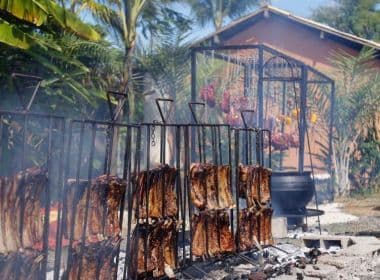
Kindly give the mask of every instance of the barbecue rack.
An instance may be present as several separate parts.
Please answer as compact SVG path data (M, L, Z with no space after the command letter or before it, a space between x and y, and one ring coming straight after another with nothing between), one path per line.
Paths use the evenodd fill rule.
M0 277L13 277L17 279L30 276L45 280L48 263L48 259L51 255L50 249L56 249L57 247L49 248L49 235L51 230L48 226L56 221L50 221L52 210L57 204L62 194L63 179L61 171L63 167L63 161L65 150L65 121L63 117L46 114L31 112L31 108L35 99L38 95L42 79L36 76L13 73L12 78L16 87L16 94L21 105L20 110L12 111L0 110L0 175L2 179L8 178L9 182L19 180L18 190L14 193L6 193L12 187L4 181L0 188L2 208L0 212L2 217L6 219L6 214L11 215L10 222L16 224L17 228L7 225L2 221L1 229L4 243L9 245L8 239L19 240L17 246L6 246L2 248L8 255L15 255L17 260L26 259L25 268L22 272L20 269L12 269L10 274L4 274L3 269L12 264L4 263L0 264ZM42 225L40 229L34 224L33 230L42 230L41 234L34 235L33 240L25 240L25 236L32 234L30 224L24 223L25 218L28 222L42 220ZM31 96L27 96L21 92L20 80L29 87L33 88ZM28 255L19 250L24 247L33 257L29 259ZM18 265L23 265L21 261Z
M228 186L233 201L237 192L234 168L242 157L247 165L254 162L270 166L270 144L268 156L264 152L265 141L270 141L270 132L249 127L244 119L245 127L232 129L229 125L205 123L197 114L197 110L205 107L205 103L193 102L188 105L193 118L192 123L178 124L168 122L169 114L165 114L162 104L172 105L172 99L157 99L156 103L161 120L149 123L131 124L119 122L122 107L127 104L125 93L108 92L107 97L110 113L110 121L67 119L63 117L30 112L33 102L38 95L38 89L41 81L38 77L17 74L13 77L33 80L37 85L28 101L20 95L22 111L0 111L0 176L14 176L16 172L36 165L46 172L47 180L46 187L39 198L42 204L43 231L37 248L33 248L41 265L36 268L37 279L65 279L89 277L89 261L96 261L95 278L102 278L102 272L115 279L153 278L152 272L148 265L148 240L144 240L141 250L144 256L144 264L140 272L130 270L134 261L134 241L139 240L141 232L137 227L153 227L168 220L175 224L172 247L174 263L171 273L194 279L206 273L206 266L235 255L235 251L209 254L209 227L206 225L206 253L200 257L196 257L191 246L194 236L192 218L194 214L205 215L212 213L228 213L228 228L234 241L238 222L239 198L229 207L198 209L191 198L192 183L190 170L193 163L228 166ZM156 217L151 216L149 202L150 178L160 168L174 170L173 193L175 197L175 214L168 214L166 187L162 186L163 191L159 203L161 213ZM138 186L137 180L142 172L147 176L142 188L145 198L144 208L140 208L141 197L137 194ZM116 199L114 208L107 204L111 194L111 186L121 190ZM166 175L163 171L157 178L163 184ZM217 226L217 239L220 247L221 228ZM17 233L25 233L25 225L21 223ZM115 109L111 99L115 95L118 103ZM219 187L216 187L216 200L219 206ZM25 203L25 194L21 192L20 203ZM216 186L220 185L220 178L214 175ZM155 278L162 279L167 277L161 273ZM251 261L249 257L242 255L242 260ZM17 275L16 279L23 279L23 275ZM235 144L232 137L235 132ZM22 270L14 270L19 274Z
M248 202L240 197L238 179L240 170L238 165L242 163L246 166L253 166L271 169L271 134L270 130L257 128L252 125L249 125L249 120L246 116L250 115L250 119L254 119L255 114L255 110L241 110L241 116L243 123L243 128L233 128L234 134L234 146L235 154L234 158L235 168L235 181L236 179L235 188L236 186L235 192L237 204L236 215L236 234L235 238L236 242L236 254L244 260L248 262L255 262L246 254L253 249L247 251L241 250L240 241L240 223L242 222L239 214L241 210L248 210ZM257 244L260 240L253 240L252 244L256 243L256 247L260 250L270 244ZM260 201L255 203L260 207L269 208L270 210L271 204L269 200L265 205L261 205ZM250 228L250 236L254 236L256 230L254 226ZM261 232L260 227L260 223L257 223L258 228L257 232ZM261 197L260 188L258 190L258 195ZM247 192L246 197L248 198L249 194ZM260 183L260 176L259 178L259 185Z

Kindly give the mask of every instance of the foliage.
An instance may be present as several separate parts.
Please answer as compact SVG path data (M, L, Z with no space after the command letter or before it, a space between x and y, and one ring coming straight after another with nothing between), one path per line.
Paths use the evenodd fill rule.
M353 34L367 39L379 41L380 39L380 12L375 6L380 2L377 0L335 0L328 4L321 6L314 10L312 17L316 21L324 23L339 30Z
M180 113L182 109L186 110L185 105L189 102L188 95L186 83L189 79L190 72L190 68L188 64L189 58L189 49L187 45L183 43L186 37L187 36L182 35L180 29L170 34L163 34L159 36L160 43L155 46L151 49L141 49L138 53L137 59L140 66L149 75L153 82L153 84L150 90L157 93L161 96L173 99L175 103L174 106ZM176 121L183 121L184 114L173 112L172 112L176 117ZM148 95L151 91L147 93Z
M356 57L343 52L335 54L335 58L332 62L338 70L336 81L340 81L337 85L336 108L334 118L335 126L333 146L333 161L335 169L335 181L338 195L345 195L349 194L353 187L350 179L353 175L352 163L353 164L356 153L366 154L367 159L359 163L365 165L365 161L371 162L371 166L375 166L379 164L378 159L379 147L375 142L371 141L371 132L373 129L373 122L371 121L377 112L380 105L380 97L378 94L380 87L380 77L377 72L371 65L371 61L375 54L375 50L364 50ZM364 150L361 151L358 149L361 145ZM374 171L378 168L370 168ZM367 149L371 147L371 152Z
M181 2L187 3L190 7L195 17L200 25L204 26L211 21L216 31L220 29L227 19L231 20L240 17L253 8L257 7L258 1L248 0L186 0Z

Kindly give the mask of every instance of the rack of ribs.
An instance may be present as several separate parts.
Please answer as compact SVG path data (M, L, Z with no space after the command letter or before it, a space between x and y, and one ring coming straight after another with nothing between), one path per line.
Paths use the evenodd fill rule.
M68 239L71 234L71 230L73 230L73 240L81 240L84 227L87 195L89 191L88 216L86 230L86 238L91 239L95 238L99 235L110 237L115 237L120 233L119 218L119 213L120 207L126 188L126 182L116 176L106 175L102 175L93 180L88 188L88 181L82 180L77 184L75 180L69 180L65 206L66 215L64 216L65 228L65 235Z
M247 203L247 207L251 207L255 205L260 199L259 194L259 167L252 165L245 165L239 164L239 176L238 181L239 197L246 199Z
M270 182L271 170L263 167L259 167L260 181L259 179L260 185L259 184L260 192L260 203L262 204L266 204L271 198Z
M148 275L155 277L161 277L166 274L165 267L169 267L173 271L176 267L175 259L176 243L176 221L170 219L160 221L155 224L138 224L134 230L131 238L130 263L128 273L128 279L138 279L144 276L145 272ZM145 255L146 257L146 268L145 265Z
M273 242L272 235L271 222L273 211L273 209L269 208L265 208L267 209L264 209L260 216L260 243L263 245L271 245Z
M226 211L219 211L213 212L202 212L198 214L194 214L192 218L192 228L193 232L191 246L192 252L195 257L209 257L216 256L222 253L233 252L234 250L234 242L233 235L230 228L229 215Z
M119 248L120 238L115 238L113 239L109 239L98 242L85 245L81 253L81 245L79 242L73 249L70 270L64 272L63 279L74 280L81 279L85 280L90 279L97 279L101 280L114 279L116 278L117 269L115 259Z
M42 195L47 187L47 177L46 172L36 166L19 172L15 176L7 177L0 177L0 253L14 252L21 248L31 248L36 244L42 242L43 226L43 216L41 212L42 207L41 202ZM23 224L23 230L20 235L20 225Z
M170 217L175 218L177 215L177 198L175 190L175 182L177 174L177 170L167 165L162 165L148 171L143 171L133 178L134 185L133 202L136 215L136 218L144 219L148 217L156 219ZM139 206L137 212L137 204Z
M234 207L235 205L233 201L232 196L230 180L230 166L228 165L224 165L222 166L218 166L218 179L219 179L218 183L219 205L220 208L224 209Z
M250 165L243 165L239 164L239 197L247 199L247 207L251 207L255 205L255 202L258 202L262 204L266 204L270 199L270 182L271 170L260 166Z
M222 211L218 213L218 224L220 232L220 249L221 253L227 253L234 252L235 248L234 239L231 229L230 224L230 219L229 215L226 211Z
M42 267L41 263L44 259L43 254L35 250L26 249L22 252L14 252L7 254L0 254L0 279L15 280L36 280L41 279Z
M240 251L244 251L252 249L256 246L254 239L255 236L259 240L259 217L256 216L254 212L248 209L244 209L239 212L239 224L238 231L236 234L238 241Z
M234 203L232 197L230 182L230 166L221 166L205 163L193 163L190 169L191 191L191 198L194 205L200 210L214 210L234 207Z

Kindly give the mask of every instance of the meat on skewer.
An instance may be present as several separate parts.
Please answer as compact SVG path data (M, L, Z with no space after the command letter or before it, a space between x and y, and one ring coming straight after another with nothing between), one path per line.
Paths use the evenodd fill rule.
M86 231L86 239L94 241L98 240L97 236L102 235L108 237L114 237L120 234L119 217L119 211L122 199L124 195L126 187L126 182L116 176L106 175L102 175L93 180L88 188L88 181L80 181L78 185L75 180L70 180L65 204L66 214L64 219L65 223L65 232L66 238L70 237L73 231L73 240L80 240L82 237L85 218L87 193L89 193L88 213Z
M233 202L230 184L230 166L221 166L205 163L197 163L192 165L190 169L191 191L191 195L192 203L200 210L214 210L234 207L234 202Z
M256 216L254 212L249 209L244 209L239 212L239 226L238 230L237 235L239 246L239 251L243 251L249 250L257 246L255 245L254 237L259 240L259 217Z
M35 250L27 249L22 252L15 252L8 254L0 254L0 279L15 280L36 280L40 279L41 272L41 263L44 259L43 254Z
M228 208L236 206L235 205L233 201L232 196L230 181L230 166L226 165L222 165L224 166L218 166L218 180L219 178L218 185L219 205L222 209Z
M191 246L193 255L196 257L202 257L206 256L209 257L216 256L220 254L235 251L233 235L230 228L229 215L227 211L217 211L215 212L203 212L198 215L193 215L192 220L192 224L193 234Z
M37 167L32 167L18 173L11 177L0 177L0 253L14 252L21 248L31 248L36 244L42 242L43 224L43 217L41 214L42 205L41 198L47 187L47 175L45 171ZM20 234L20 227L21 223L23 226L22 234Z
M145 273L154 277L161 277L165 275L165 267L170 267L173 271L176 266L175 261L176 239L176 222L170 218L166 220L162 220L154 224L138 224L134 230L131 241L130 262L128 274L130 279L142 278ZM146 266L146 270L145 267L145 256L147 257Z
M133 196L133 204L137 218L141 219L150 218L160 218L171 217L173 218L177 216L177 199L175 189L175 183L177 172L177 170L167 165L163 165L148 171L142 171L133 179L135 188ZM137 204L140 207L137 209Z
M114 260L117 254L120 240L121 239L115 238L94 243L84 246L83 252L81 252L81 245L77 243L72 252L72 257L70 271L65 271L63 279L74 280L80 279L82 280L93 279L106 280L115 278L117 272L116 263Z

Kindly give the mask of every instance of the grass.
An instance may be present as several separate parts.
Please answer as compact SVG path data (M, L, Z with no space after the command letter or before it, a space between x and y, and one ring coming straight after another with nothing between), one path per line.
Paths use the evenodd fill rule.
M369 193L365 194L355 195L349 198L337 199L337 202L342 203L344 212L361 217L369 216L380 217L380 191L378 190L377 192Z

